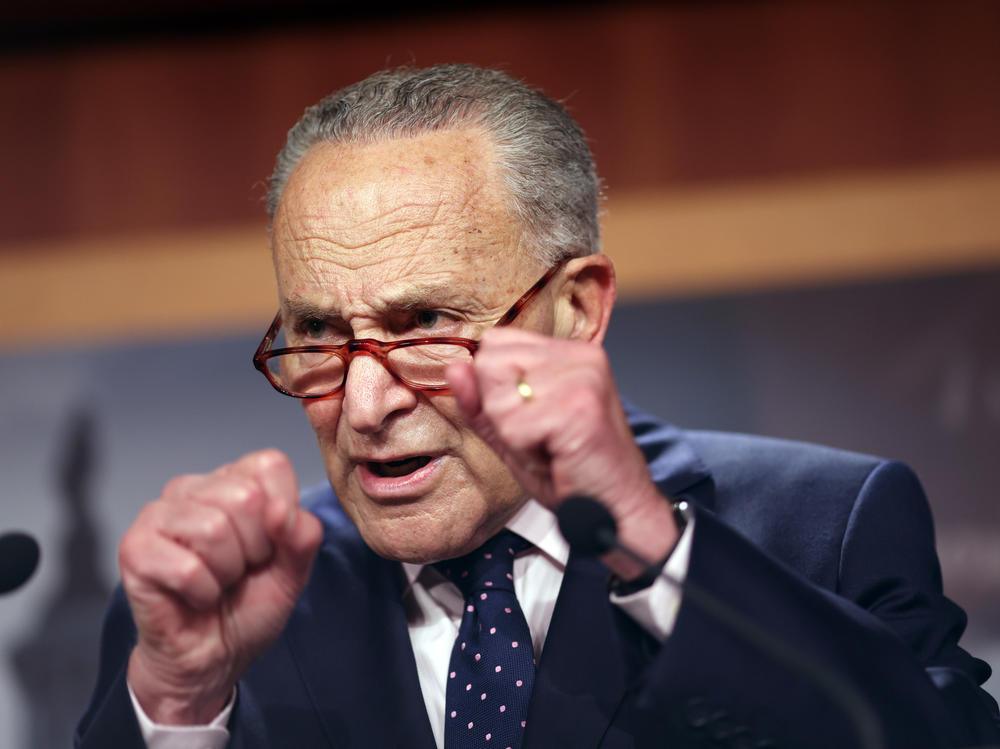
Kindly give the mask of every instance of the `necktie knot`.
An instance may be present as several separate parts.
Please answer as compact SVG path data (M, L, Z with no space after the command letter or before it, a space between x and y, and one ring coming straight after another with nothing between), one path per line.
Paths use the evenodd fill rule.
M466 599L476 593L487 592L491 590L513 592L513 561L516 555L531 546L529 542L511 531L504 529L474 551L459 558L439 562L434 565L443 575L458 586Z

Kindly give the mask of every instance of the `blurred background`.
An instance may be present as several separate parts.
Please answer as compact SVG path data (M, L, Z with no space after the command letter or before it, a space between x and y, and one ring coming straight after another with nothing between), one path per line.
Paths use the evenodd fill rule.
M296 404L273 393L248 361L275 308L262 200L273 157L303 109L334 89L386 66L466 61L504 68L565 102L587 132L606 183L605 246L619 269L621 294L608 345L621 389L636 403L684 426L737 430L816 441L906 460L921 474L935 513L946 591L971 614L964 645L1000 667L1000 258L1000 8L995 1L824 2L516 3L474 11L459 2L369 9L330 0L34 1L0 7L0 386L0 531L27 530L42 542L42 565L28 586L0 598L0 747L65 748L94 681L100 616L116 575L116 542L138 511L176 473L208 470L249 450L272 444L290 452L304 485L324 479L310 431Z

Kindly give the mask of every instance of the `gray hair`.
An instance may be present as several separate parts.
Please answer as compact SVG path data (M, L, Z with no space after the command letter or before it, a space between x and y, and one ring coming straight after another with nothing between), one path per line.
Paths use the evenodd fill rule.
M267 194L267 211L272 221L287 179L309 148L318 143L375 143L437 131L477 127L487 134L495 147L513 211L526 227L532 251L548 266L565 257L585 255L600 251L598 220L599 185L591 152L577 123L560 104L505 73L465 64L446 64L423 69L405 68L382 71L330 95L308 109L289 132L285 145L278 154Z

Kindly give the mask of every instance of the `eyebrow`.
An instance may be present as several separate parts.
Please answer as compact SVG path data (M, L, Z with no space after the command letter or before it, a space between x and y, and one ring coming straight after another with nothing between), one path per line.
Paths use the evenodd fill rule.
M409 311L415 309L450 306L468 310L478 310L483 306L473 301L468 295L458 292L448 284L418 283L397 292L388 294L388 298L373 304L378 314ZM286 299L282 306L296 319L314 318L319 319L343 319L339 313L306 300L298 299Z
M338 315L331 314L330 310L324 308L320 306L304 300L292 299L285 299L281 306L283 312L287 310L289 319L328 319L332 317L338 317Z

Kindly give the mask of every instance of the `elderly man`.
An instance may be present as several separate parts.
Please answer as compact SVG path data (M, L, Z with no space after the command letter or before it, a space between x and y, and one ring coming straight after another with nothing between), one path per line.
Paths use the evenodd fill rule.
M299 399L316 434L330 483L301 500L288 458L272 449L250 454L207 475L178 477L140 514L119 545L122 585L106 621L99 683L75 740L79 747L372 747L893 746L963 746L1000 740L995 703L977 687L990 670L956 646L965 616L942 595L928 508L914 476L899 464L815 447L727 435L682 432L621 405L602 347L615 293L613 264L599 252L596 175L579 127L558 104L499 72L455 65L381 72L318 103L290 132L270 184L271 239L281 307L253 360L278 391ZM571 552L557 530L554 510L576 493L595 497L612 512L622 542L656 565L651 569L617 550L593 559ZM654 574L663 567L728 608L722 619ZM785 644L776 651L753 632Z

